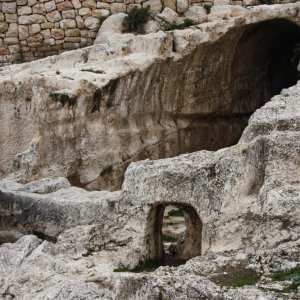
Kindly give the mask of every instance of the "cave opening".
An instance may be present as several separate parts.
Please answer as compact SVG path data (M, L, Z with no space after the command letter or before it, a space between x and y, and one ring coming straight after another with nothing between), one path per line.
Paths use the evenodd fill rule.
M299 59L299 52L297 48L300 42L300 27L290 21L282 19L265 21L252 25L245 26L243 32L236 45L230 70L230 85L232 102L231 115L243 113L251 115L255 110L259 108L267 102L274 96L280 93L282 89L295 85L299 78L299 74L297 70Z
M150 214L150 218L148 224L148 242L149 256L150 260L159 261L161 265L165 265L174 266L179 265L185 262L190 258L201 255L202 237L202 223L195 209L191 205L174 203L165 203L154 206Z

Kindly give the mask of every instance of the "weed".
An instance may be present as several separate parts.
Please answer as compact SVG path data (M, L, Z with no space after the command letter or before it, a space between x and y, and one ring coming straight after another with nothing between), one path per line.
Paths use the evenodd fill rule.
M206 4L203 6L206 11L207 14L210 14L212 6L212 4Z
M163 22L163 27L165 31L169 31L178 29L179 30L183 29L196 24L194 21L186 17L182 23L177 23L176 21L170 22L162 18L161 19Z
M126 32L142 32L144 24L151 18L150 7L151 6L146 6L148 7L139 8L135 7L127 13L127 15L124 19L123 24L125 33Z

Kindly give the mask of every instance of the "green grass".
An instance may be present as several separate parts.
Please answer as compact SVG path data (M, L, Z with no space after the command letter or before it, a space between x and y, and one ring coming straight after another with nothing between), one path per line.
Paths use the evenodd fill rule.
M292 283L283 290L285 292L291 292L297 290L300 285L300 266L297 266L297 267L281 271L271 274L271 276L270 276L273 280L274 281L281 281L292 280Z
M240 266L232 267L233 268L227 267L225 268L220 270L222 273L216 276L213 280L218 284L222 286L229 286L235 288L237 288L249 285L255 285L260 279L260 277L258 273L251 269L247 269L242 265L238 265ZM228 274L223 274L223 272L225 272Z
M168 216L175 217L184 217L184 214L182 210L172 210L168 212Z
M162 237L163 242L176 242L177 240L177 239L169 235L165 234L163 234Z
M293 279L300 280L300 266L297 266L297 267L290 269L277 272L272 274L271 277L274 281L283 281Z

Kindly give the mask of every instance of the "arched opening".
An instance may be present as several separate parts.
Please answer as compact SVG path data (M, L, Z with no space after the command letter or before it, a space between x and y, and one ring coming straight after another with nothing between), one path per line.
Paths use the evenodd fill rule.
M148 223L148 239L149 259L156 260L160 260L162 265L178 265L193 257L201 255L202 235L202 223L195 209L191 206L187 204L169 203L157 204L153 209L152 209Z

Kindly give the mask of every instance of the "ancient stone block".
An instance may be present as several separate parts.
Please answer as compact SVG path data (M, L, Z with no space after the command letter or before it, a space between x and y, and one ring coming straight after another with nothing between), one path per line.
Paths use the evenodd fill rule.
M55 24L50 22L46 22L41 24L40 24L42 29L51 29L55 27Z
M162 8L162 4L160 0L148 0L143 3L143 7L151 6L150 7L150 9L153 11L157 12L161 12Z
M45 8L46 12L50 12L56 9L56 5L54 1L53 0L48 2L47 2L43 5L45 5Z
M5 22L0 22L0 33L5 33L8 29L8 24Z
M82 2L82 6L85 7L92 8L90 9L95 9L97 6L96 1L92 0L86 0Z
M24 25L37 24L45 22L45 17L41 15L37 14L33 14L33 15L24 16L20 16L18 21L20 22L18 23Z
M8 47L9 51L11 54L15 54L20 52L20 46L18 45L12 45Z
M58 39L63 39L65 35L64 30L60 29L52 29L51 32L52 37L57 40Z
M48 39L51 38L51 33L49 29L44 29L46 30L42 30L41 33L43 35L44 39Z
M40 3L36 4L32 6L33 13L40 14L45 14L46 12L46 10L44 4Z
M75 9L78 9L82 7L80 0L71 0L72 4Z
M162 0L163 5L164 7L168 7L173 10L176 11L176 0Z
M18 37L18 27L17 23L11 23L10 22L9 27L6 33L6 37Z
M67 10L62 12L62 15L63 19L70 19L75 18L75 10L73 9L71 10Z
M18 21L18 19L17 14L13 14L5 13L5 21L8 23L17 23Z
M111 10L112 14L120 13L121 12L125 12L126 10L126 5L123 3L112 3L111 6Z
M71 2L69 1L65 1L57 4L57 9L60 11L64 11L66 10L73 9L73 6Z
M29 36L29 31L28 26L20 25L18 26L19 38L20 40L24 40L28 38Z
M57 22L61 20L62 19L61 15L59 11L55 10L56 11L53 11L49 13L46 14L46 17L49 22Z
M38 34L31 36L27 39L27 40L29 44L32 43L37 43L43 41L43 37L39 32Z
M30 15L32 12L32 8L28 6L22 6L24 7L19 7L18 9L18 13L19 17L21 15Z
M25 5L27 4L27 0L17 0L17 4L18 6Z
M19 39L15 37L10 37L12 38L4 38L4 45L17 45L19 43Z
M60 28L65 29L77 28L76 27L76 23L74 19L65 19L61 21L60 22Z
M188 10L188 5L189 7L188 0L176 0L177 12L182 13Z
M83 29L84 27L84 21L81 16L76 16L75 20L76 20L77 27L80 29Z
M4 13L8 13L12 14L16 13L16 2L3 2L2 5L2 12Z
M97 8L104 9L109 9L110 11L111 4L110 3L98 2L97 3Z
M28 27L29 31L29 35L33 35L40 32L41 30L41 28L39 24L33 24Z
M91 16L91 9L89 8L82 8L78 10L79 15L82 16Z
M77 28L73 28L75 29L69 29L65 30L65 36L70 37L80 37L80 30Z
M55 39L51 38L47 39L46 38L43 42L44 45L55 45Z
M88 17L84 22L86 28L93 30L98 30L100 25L100 21L99 18L92 17Z

